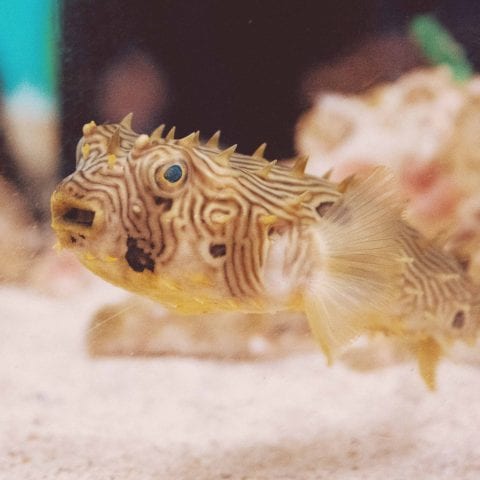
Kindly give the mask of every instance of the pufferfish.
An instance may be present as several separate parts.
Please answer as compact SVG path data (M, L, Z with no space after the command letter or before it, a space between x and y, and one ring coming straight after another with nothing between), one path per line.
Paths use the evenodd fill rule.
M404 201L400 198L392 175L384 169L375 169L368 175L338 183L306 174L306 157L297 158L291 167L264 159L265 143L251 155L236 154L236 146L219 149L219 131L203 144L198 131L176 140L174 127L164 138L162 125L150 135L134 133L130 114L118 124L97 125L93 122L85 124L76 152L76 170L59 184L51 198L52 225L61 247L71 249L88 269L111 283L159 302L168 308L186 314L196 314L233 311L273 314L280 311L304 311L315 338L331 363L343 347L360 334L377 331L402 338L417 356L420 372L429 387L434 388L436 366L443 353L456 338L473 343L480 323L479 287L473 283L456 259L423 237L403 220Z

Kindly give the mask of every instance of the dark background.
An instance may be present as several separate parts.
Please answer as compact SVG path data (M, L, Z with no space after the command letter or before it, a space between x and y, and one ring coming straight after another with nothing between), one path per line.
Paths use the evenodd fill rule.
M74 169L74 147L80 135L82 124L92 119L100 122L120 120L108 117L106 94L115 95L111 90L114 80L105 81L105 71L113 64L123 64L132 52L145 54L161 73L162 86L154 113L140 118L141 128L152 129L159 123L176 126L181 135L199 129L206 136L221 128L225 144L239 143L239 151L249 153L265 140L268 144L268 158L282 158L293 154L293 132L298 115L308 107L310 98L302 88L308 75L317 68L324 71L344 55L355 50L365 42L393 33L405 38L406 25L416 13L433 12L468 50L471 59L477 64L479 60L477 31L480 18L480 1L373 1L335 0L313 1L291 0L240 1L204 0L200 1L142 0L66 0L64 4L61 72L62 124L62 177ZM142 93L142 82L132 81L131 87L118 96L124 114L129 112L129 100ZM386 57L395 55L394 49L382 52ZM329 79L329 89L335 81L335 75ZM321 80L313 83L321 91ZM369 63L368 50L364 61L365 65ZM375 82L373 77L366 87Z

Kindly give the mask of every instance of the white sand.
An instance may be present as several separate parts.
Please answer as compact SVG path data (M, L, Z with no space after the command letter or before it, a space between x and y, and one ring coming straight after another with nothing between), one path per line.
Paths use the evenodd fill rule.
M64 300L57 300L14 289L0 289L0 479L157 479L346 479L480 479L480 367L444 362L439 372L439 390L433 394L426 391L412 363L363 373L353 372L341 364L328 369L321 354L310 354L264 363L229 363L177 358L155 358L91 359L84 352L84 335L90 312L109 297L118 295L112 287L97 282L90 290Z

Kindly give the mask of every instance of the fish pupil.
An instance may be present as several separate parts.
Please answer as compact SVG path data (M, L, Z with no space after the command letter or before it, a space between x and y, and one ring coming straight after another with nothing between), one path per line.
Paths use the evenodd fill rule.
M178 165L172 165L166 170L164 174L164 178L169 182L171 183L175 183L180 180L183 174L182 168Z

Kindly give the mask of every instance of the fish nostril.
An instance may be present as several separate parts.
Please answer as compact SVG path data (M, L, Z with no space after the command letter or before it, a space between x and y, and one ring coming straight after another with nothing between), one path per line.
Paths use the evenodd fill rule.
M62 220L66 223L83 226L84 227L92 227L95 216L95 212L91 210L87 210L76 208L70 208L61 216Z

